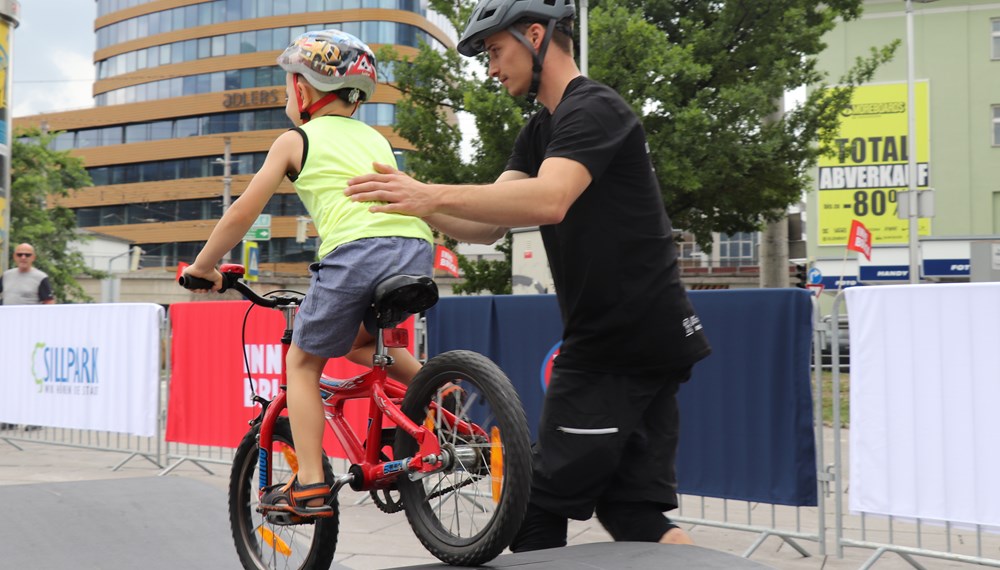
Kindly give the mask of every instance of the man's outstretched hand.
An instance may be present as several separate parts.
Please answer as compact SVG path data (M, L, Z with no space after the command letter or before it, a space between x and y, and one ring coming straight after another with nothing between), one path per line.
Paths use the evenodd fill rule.
M353 201L374 203L368 208L372 212L390 212L422 217L435 213L435 194L428 185L420 182L388 165L376 162L372 164L377 172L356 177L348 181L348 185L344 192Z

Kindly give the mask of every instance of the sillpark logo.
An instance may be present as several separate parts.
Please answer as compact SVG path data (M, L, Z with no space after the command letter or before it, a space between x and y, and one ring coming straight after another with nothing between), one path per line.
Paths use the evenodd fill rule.
M97 395L99 385L98 347L72 346L50 346L43 342L36 342L31 357L31 369L33 377L40 393L83 395Z

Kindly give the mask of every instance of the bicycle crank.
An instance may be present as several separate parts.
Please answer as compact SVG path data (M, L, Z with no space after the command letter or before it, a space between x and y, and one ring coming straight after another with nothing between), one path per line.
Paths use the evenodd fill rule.
M394 489L380 489L376 490L371 490L369 493L375 504L382 512L389 514L397 513L404 509L399 493Z

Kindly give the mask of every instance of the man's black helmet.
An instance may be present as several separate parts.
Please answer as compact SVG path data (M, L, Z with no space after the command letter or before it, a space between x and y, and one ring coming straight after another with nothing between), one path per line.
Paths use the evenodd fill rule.
M471 57L483 52L485 38L506 29L521 20L544 22L552 20L558 21L575 16L575 6L573 0L481 0L474 10L456 49L463 55Z

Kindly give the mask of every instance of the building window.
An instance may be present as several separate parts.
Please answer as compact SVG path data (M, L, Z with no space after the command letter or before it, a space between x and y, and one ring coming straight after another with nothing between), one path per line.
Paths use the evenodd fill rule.
M289 44L290 38L298 36L300 27L281 27L180 41L124 53L97 62L97 79L105 79L147 68L208 58L262 51L282 50ZM369 43L382 43L402 45L418 48L421 40L443 50L443 45L428 33L412 25L381 21L363 22L326 23L327 27L339 28L364 38Z
M283 107L248 111L238 111L154 122L129 124L123 128L119 126L63 132L55 136L50 144L50 149L59 150L134 143L227 133L290 128L292 124L285 114ZM360 107L356 115L357 119L371 126L392 126L395 122L395 105L387 103L366 103Z
M675 234L675 242L677 246L678 254L678 262L680 266L685 268L696 267L707 267L710 263L710 255L704 252L693 238L692 234L684 234L678 238Z
M992 59L996 60L1000 59L1000 19L996 19L991 21L992 27L992 36L991 40L992 44Z
M217 0L141 15L96 29L97 49L102 49L116 43L122 43L147 36L200 26L206 26L227 22L291 14L291 8L319 8L320 2L310 0L308 4L298 1L289 4L289 0L247 0L242 2L230 0ZM320 10L335 10L357 8L379 8L411 11L422 16L427 16L427 10L422 7L422 3L411 0L336 0L325 2ZM445 29L452 41L458 41L453 29ZM366 42L380 43L371 39L364 38ZM99 4L98 12L103 9Z
M719 247L719 260L721 266L735 266L756 265L758 260L757 256L759 241L759 232L740 232L735 234L724 234L720 236Z
M993 137L992 142L993 146L1000 146L1000 105L994 105L992 108L992 129Z

